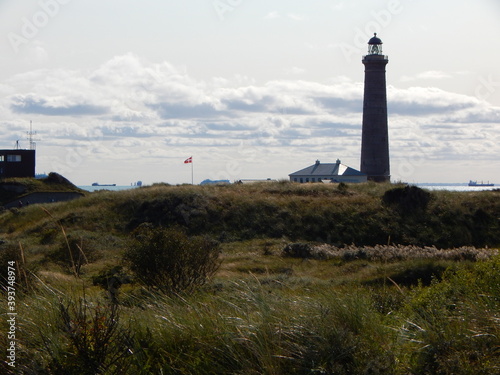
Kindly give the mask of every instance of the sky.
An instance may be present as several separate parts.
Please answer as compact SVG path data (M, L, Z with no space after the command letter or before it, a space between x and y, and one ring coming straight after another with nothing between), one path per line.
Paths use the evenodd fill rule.
M360 161L364 66L360 62L375 31L382 40L384 54L388 55L387 78L391 172L391 180L411 183L489 181L500 183L500 2L496 0L306 0L23 0L0 0L0 148L29 147L27 136L32 121L37 153L37 173L58 172L77 185L89 185L94 182L128 185L139 180L145 183L191 183L192 171L195 184L207 179L281 179L320 160L326 163L338 160L358 170ZM192 155L193 165L183 162Z

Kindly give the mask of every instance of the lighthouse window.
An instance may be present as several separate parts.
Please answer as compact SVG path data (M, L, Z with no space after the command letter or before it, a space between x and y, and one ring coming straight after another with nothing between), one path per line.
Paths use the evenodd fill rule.
M7 162L21 162L21 155L7 155Z

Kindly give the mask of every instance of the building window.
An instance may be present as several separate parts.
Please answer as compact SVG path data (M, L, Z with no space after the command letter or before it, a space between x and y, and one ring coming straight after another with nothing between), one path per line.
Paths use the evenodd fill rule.
M303 183L303 178L300 178L300 183Z
M21 155L7 155L7 162L21 162Z
M306 182L308 183L309 182L309 178L306 178Z
M318 182L322 182L322 178L320 176L318 179Z
M4 155L0 155L0 162L4 162Z

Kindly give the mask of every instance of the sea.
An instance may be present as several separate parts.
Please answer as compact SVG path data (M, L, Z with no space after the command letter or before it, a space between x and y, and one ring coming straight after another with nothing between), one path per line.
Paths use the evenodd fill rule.
M77 186L78 188L91 192L104 190L109 191L117 191L133 189L140 187L135 185L114 186L95 186L85 185L83 186Z
M480 191L500 189L500 185L492 186L469 186L468 183L414 183L416 184L411 184L419 187L424 189L433 190L438 190L459 191Z
M433 190L439 190L458 191L462 192L469 191L479 191L500 189L500 185L492 186L468 186L468 183L412 183L409 185L414 185L424 189ZM92 192L101 190L116 191L126 190L138 188L138 186L132 185L124 186L78 186L80 189Z

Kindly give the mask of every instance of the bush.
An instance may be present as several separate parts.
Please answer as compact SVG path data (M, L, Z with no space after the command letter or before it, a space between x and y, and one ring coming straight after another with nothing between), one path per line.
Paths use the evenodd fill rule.
M94 247L95 237L84 232L81 233L78 232L65 236L58 247L48 255L48 259L49 259L56 263L66 267L76 276L80 276L82 267L99 259L101 255L98 250Z
M117 296L118 298L119 289L123 284L127 284L131 282L131 278L127 274L123 272L123 266L114 266L114 267L102 270L98 275L92 277L93 285L95 286L99 286L108 292L108 297L113 304L118 302Z
M385 192L382 198L382 200L385 205L393 207L404 215L416 214L425 211L431 199L431 194L424 190L415 186L406 186L392 189Z
M410 359L411 373L420 374L489 374L498 373L500 362L498 351L500 344L500 329L498 324L500 307L500 257L495 257L487 261L478 263L471 268L448 269L443 275L441 282L433 282L430 288L417 288L409 305L410 313L401 331L402 336L406 341L407 351L412 353Z
M388 327L383 323L382 316L374 311L370 299L362 294L345 292L338 296L333 295L319 307L319 314L315 314L310 317L306 325L309 331L302 339L304 354L302 354L305 373L316 374L395 374L396 361L392 333Z
M386 283L388 278L399 286L404 286L408 287L421 285L424 286L429 286L435 280L440 280L443 274L447 269L449 263L432 260L414 260L405 264L401 264L401 269L397 270L392 273L365 283L368 284L378 284L382 285Z
M124 256L131 270L139 280L148 286L158 288L167 293L189 292L194 288L204 284L217 270L220 264L219 257L219 244L205 237L195 237L189 238L183 231L176 229L155 228L147 224L139 227L135 232L135 240Z
M305 243L292 243L288 244L284 247L282 252L284 257L303 258L313 258L313 247L311 244Z
M106 374L126 374L131 362L131 352L132 337L129 331L119 326L120 318L117 304L107 305L93 303L81 297L78 301L69 300L67 304L59 301L58 324L55 328L58 339L54 341L42 336L43 343L42 350L49 354L50 360L48 364L49 374L63 374L67 375L74 374L83 375Z

